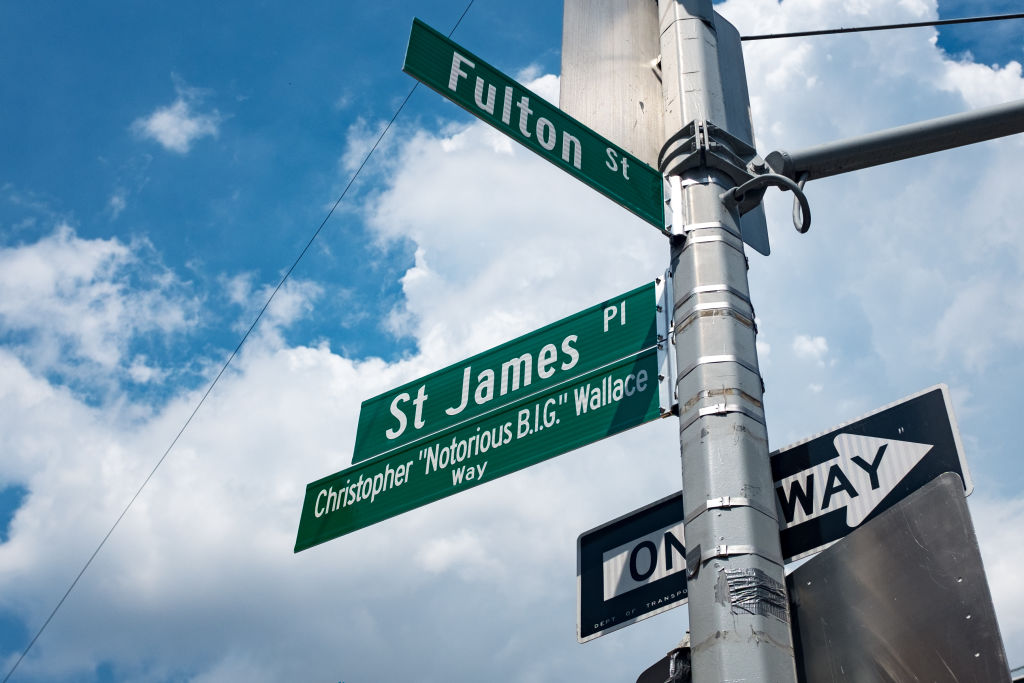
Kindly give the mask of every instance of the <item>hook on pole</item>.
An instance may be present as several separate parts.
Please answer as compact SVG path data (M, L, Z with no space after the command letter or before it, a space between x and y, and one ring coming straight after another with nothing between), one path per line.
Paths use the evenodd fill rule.
M807 173L802 174L798 183L785 176L772 173L757 176L746 182L724 193L720 196L722 200L731 206L735 206L742 202L746 194L751 191L762 190L770 186L775 186L794 193L793 219L796 230L802 234L808 232L811 222L811 214L808 201L803 191L803 187L807 179Z

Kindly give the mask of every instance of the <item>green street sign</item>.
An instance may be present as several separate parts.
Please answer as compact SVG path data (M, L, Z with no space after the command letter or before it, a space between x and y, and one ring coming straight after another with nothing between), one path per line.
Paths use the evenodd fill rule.
M361 407L352 462L356 464L395 450L534 394L658 344L658 299L660 287L655 281L392 390L364 401Z
M416 18L413 25L403 70L420 81L658 228L663 229L665 225L662 177L660 173L425 24Z
M298 552L332 539L629 429L660 417L659 350L655 347L518 401L468 423L458 425L418 443L359 464L307 485L294 552Z

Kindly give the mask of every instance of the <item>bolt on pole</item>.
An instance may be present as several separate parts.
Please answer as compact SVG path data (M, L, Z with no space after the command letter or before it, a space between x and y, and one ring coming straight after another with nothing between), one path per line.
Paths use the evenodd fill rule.
M741 58L737 75L734 58L720 68L720 54L739 55L739 33L713 11L712 0L659 0L665 137L670 142L661 152L660 167L667 174L672 221L671 258L674 295L673 321L678 373L676 383L679 411L693 678L694 683L729 681L796 682L795 665L762 398L763 389L757 361L755 317L749 293L738 206L722 198L738 185L737 167L714 159L743 156L742 144L731 134L729 117L737 118L735 100L740 87L746 101L746 87ZM669 154L669 145L681 139L700 153Z

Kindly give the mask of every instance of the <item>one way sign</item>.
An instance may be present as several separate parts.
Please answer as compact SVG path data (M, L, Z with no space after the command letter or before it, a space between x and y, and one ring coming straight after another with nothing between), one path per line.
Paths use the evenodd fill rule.
M955 472L962 478L966 496L973 490L946 385L937 385L821 434L770 454L783 556L787 562L803 558L835 542L945 472ZM680 492L582 534L578 541L578 639L583 642L687 602L682 522L685 510Z
M881 513L942 473L955 472L963 479L966 496L973 490L946 385L937 385L836 428L773 453L771 464L776 491L783 556L789 561L804 557L843 537L865 521Z

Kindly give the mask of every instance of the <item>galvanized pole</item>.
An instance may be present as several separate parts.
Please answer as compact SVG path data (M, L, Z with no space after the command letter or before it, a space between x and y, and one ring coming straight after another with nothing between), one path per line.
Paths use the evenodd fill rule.
M746 274L747 265L736 206L722 197L738 185L740 166L729 162L752 151L729 133L729 115L735 119L735 84L724 82L719 59L724 50L738 55L739 35L713 11L712 0L659 0L665 135L669 142L661 154L660 167L668 175L672 227L671 266L674 272L674 334L678 372L676 382L679 412L693 676L694 683L729 681L795 682L796 676L762 398L762 387L755 344L756 330Z

